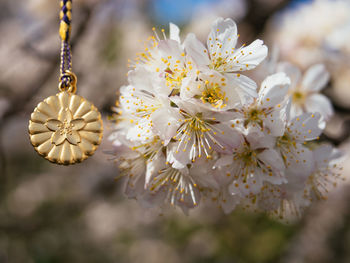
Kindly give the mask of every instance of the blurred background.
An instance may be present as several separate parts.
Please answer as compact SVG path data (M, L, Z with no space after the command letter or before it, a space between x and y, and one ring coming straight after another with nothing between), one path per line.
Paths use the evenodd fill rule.
M105 153L112 148L107 138L112 126L107 119L112 113L119 88L126 83L127 63L142 47L142 43L150 34L153 26L167 30L169 21L180 25L183 38L187 32L193 32L204 41L210 30L210 24L218 16L231 17L238 23L241 39L248 44L258 37L267 42L271 53L279 53L279 60L287 60L304 69L315 63L323 62L331 73L331 81L323 92L330 97L335 108L335 115L328 124L322 139L330 141L345 152L349 153L350 110L350 1L250 0L74 0L72 41L73 53L73 69L78 77L78 93L94 103L103 113L105 132L103 143L93 157L80 164L68 167L53 165L38 156L30 144L27 129L30 114L38 102L56 93L59 73L58 0L0 0L0 259L0 263L15 263L98 262L135 263L220 262L224 263L277 262L297 263L304 262L350 262L350 185L345 184L332 193L327 201L314 204L299 223L285 225L263 215L249 213L238 210L227 216L218 209L211 207L200 208L185 216L181 211L171 210L164 213L142 209L138 203L123 196L123 180L114 181L119 172L111 157ZM349 162L345 162L344 171L345 177L350 170Z

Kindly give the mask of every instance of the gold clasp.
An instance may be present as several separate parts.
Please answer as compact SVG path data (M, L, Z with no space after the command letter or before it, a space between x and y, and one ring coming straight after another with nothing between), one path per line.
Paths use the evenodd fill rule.
M73 72L66 70L60 77L60 81L58 87L60 91L66 91L66 92L75 94L76 92L77 77L76 76ZM63 81L63 79L67 79L68 81L68 86L67 83Z

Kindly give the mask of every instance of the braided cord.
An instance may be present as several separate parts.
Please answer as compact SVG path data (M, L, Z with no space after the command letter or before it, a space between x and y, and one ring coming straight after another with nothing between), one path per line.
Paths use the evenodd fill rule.
M67 77L66 72L71 71L72 67L71 51L70 44L69 40L70 40L71 31L72 9L72 0L61 0L60 5L61 10L60 13L60 24L59 33L61 40L61 56L60 77L60 81L64 83L65 86L68 86L71 80Z

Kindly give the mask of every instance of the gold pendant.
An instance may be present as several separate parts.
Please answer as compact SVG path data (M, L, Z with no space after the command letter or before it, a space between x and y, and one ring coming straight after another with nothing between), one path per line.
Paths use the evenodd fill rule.
M31 116L29 123L29 128L30 140L36 151L42 156L51 162L59 164L68 165L77 163L83 161L93 154L102 140L103 126L101 115L93 104L82 97L74 94L76 86L68 91L64 90L54 96L50 96L38 104Z

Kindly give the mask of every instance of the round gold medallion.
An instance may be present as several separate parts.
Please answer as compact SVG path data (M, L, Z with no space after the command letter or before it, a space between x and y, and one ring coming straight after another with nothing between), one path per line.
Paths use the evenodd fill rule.
M32 114L29 123L29 128L30 140L36 151L46 159L54 163L68 165L83 161L93 154L102 140L103 127L101 115L93 104L81 97L72 93L63 91L53 96L51 96L39 103Z

